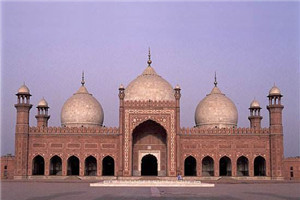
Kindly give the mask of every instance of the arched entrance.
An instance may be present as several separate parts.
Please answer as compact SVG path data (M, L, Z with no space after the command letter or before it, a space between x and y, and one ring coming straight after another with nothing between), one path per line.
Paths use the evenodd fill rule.
M60 157L56 155L57 156L53 156L50 160L50 175L62 175L62 161Z
M72 156L68 158L67 163L67 175L79 175L79 160L76 156Z
M158 166L156 157L150 154L147 154L149 155L145 155L142 159L141 166L141 175L144 176L157 176L158 174Z
M85 176L96 176L97 174L97 161L95 157L91 156L90 156L86 158L85 161Z
M248 159L246 157L242 156L238 158L237 163L237 176L249 176L248 167Z
M207 157L203 158L202 163L202 176L214 176L214 163L213 159L209 156L205 156Z
M266 172L265 168L266 164L265 163L265 159L263 157L259 156L255 158L254 163L254 176L266 176Z
M106 156L102 161L102 176L114 176L114 159L110 156Z
M184 176L197 176L196 161L196 160L193 156L189 156L185 159L184 166Z
M132 136L132 146L133 144L132 153L132 160L133 158L132 167L132 175L137 176L146 175L142 173L142 163L143 163L142 159L144 159L145 155L152 154L153 157L155 157L157 165L156 170L157 170L156 175L161 176L166 176L167 166L167 135L166 131L163 126L158 123L151 120L148 120L138 125L133 131ZM145 159L143 166L147 162Z
M33 160L32 176L33 175L44 175L44 167L45 169L44 158L41 156L40 155L36 156Z
M219 168L219 175L222 176L231 176L231 162L230 158L229 158L226 156L225 156L220 159Z

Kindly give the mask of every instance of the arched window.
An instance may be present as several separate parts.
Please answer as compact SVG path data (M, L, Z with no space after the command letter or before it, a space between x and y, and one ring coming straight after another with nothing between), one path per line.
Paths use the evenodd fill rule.
M214 160L209 156L205 156L207 157L203 158L202 163L202 176L214 176Z
M86 158L85 161L85 176L96 176L97 174L97 161L95 157L91 156L90 156Z
M193 156L189 156L185 159L184 166L184 176L197 176L197 173L196 160Z
M254 176L266 176L266 172L265 168L266 164L264 163L266 163L265 159L261 156L257 156L254 161Z
M67 175L79 175L79 160L76 156L72 156L68 158L67 163Z
M57 155L53 156L50 160L50 175L62 175L62 159L58 156Z
M103 158L102 163L102 176L114 176L114 159L110 156L105 156L107 157Z
M225 156L220 159L219 168L219 172L220 176L231 176L231 162L230 158L229 158L226 156Z
M45 165L44 158L42 156L38 155L35 158L34 156L33 162L32 175L44 175L44 171Z
M244 156L242 156L238 158L237 163L237 176L249 176L248 165L248 159Z

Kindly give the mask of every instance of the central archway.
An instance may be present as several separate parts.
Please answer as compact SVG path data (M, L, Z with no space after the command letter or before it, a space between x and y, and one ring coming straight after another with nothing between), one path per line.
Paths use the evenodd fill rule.
M147 154L149 155L145 155L142 159L141 166L141 175L144 176L157 176L158 174L158 166L156 157L150 154Z
M163 126L156 122L151 120L148 120L138 125L133 131L132 136L132 166L132 172L134 176L139 176L144 175L145 170L142 169L142 165L148 162L147 160L152 158L152 160L156 160L156 173L148 175L166 176L167 166L167 133ZM153 157L149 156L152 155Z

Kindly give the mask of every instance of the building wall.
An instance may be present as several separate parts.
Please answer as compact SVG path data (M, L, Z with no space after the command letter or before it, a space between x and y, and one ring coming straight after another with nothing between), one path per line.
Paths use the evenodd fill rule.
M38 155L43 157L45 164L45 175L49 175L50 159L57 154L62 160L62 176L67 175L67 161L69 157L76 156L80 162L80 168L79 175L84 177L85 163L85 159L90 156L93 156L97 161L97 176L102 176L102 161L106 156L110 156L114 159L115 165L115 175L118 169L119 155L119 135L116 128L105 128L99 127L98 131L88 128L72 128L74 129L50 127L45 129L41 129L33 126L29 135L29 144L28 167L28 175L32 175L33 165L33 159ZM58 130L60 132L54 132Z
M15 156L13 156L9 154L8 155L2 156L1 159L1 179L13 179L14 175L15 163Z
M284 176L285 179L288 180L300 180L300 157L292 157L288 158L285 158L283 162Z
M263 157L265 160L266 172L266 176L270 176L270 151L269 136L267 132L258 134L252 133L242 133L240 132L229 134L220 129L213 133L214 132L204 134L190 131L180 135L180 172L184 175L184 164L185 160L188 156L192 156L196 159L197 163L197 176L202 176L202 160L207 156L211 157L214 162L214 176L219 176L219 161L223 156L227 156L231 161L232 172L232 176L239 176L237 172L237 161L239 157L243 156L248 159L248 164L249 176L254 176L254 159L259 156Z

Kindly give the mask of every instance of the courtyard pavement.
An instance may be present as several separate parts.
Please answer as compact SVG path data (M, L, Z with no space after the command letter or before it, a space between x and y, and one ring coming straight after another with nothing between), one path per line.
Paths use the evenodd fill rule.
M251 199L254 200L277 200L281 199L286 200L300 200L300 182L275 182L253 183L215 183L215 188L174 188L152 187L136 188L132 187L114 188L97 188L89 186L90 182L80 181L66 182L56 181L30 181L1 181L1 200L111 200L115 199L122 200L137 200L141 199L152 200L160 199L169 200L193 199L214 200L228 199L237 200Z

